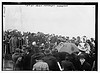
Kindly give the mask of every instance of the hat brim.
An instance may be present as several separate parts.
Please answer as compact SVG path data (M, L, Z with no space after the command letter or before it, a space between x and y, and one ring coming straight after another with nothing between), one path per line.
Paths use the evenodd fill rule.
M86 51L88 49L84 48L86 49L79 48L80 51Z

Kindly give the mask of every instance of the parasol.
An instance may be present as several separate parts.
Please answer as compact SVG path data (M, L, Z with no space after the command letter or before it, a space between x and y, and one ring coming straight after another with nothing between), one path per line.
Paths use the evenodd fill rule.
M59 51L57 52L66 52L70 54L74 52L79 52L79 50L77 46L75 44L71 43L61 43L55 48Z

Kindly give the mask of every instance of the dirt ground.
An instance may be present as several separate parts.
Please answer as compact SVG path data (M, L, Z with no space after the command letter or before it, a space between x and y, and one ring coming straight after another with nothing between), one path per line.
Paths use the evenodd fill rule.
M13 64L12 60L4 60L3 58L2 62L3 60L2 70L5 71L11 70L12 72L13 68Z

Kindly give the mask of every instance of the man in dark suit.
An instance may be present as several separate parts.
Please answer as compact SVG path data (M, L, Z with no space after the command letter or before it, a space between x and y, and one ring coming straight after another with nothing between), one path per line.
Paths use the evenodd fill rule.
M24 51L25 54L23 56L23 70L31 70L31 67L30 69L31 66L30 67L31 62L31 53L29 52L30 48L31 47L26 47L25 51L24 49L25 53Z
M36 60L34 60L38 57L36 56L39 55L44 56L44 54L40 52L39 53L35 53L31 55L31 59L30 68L32 71L33 67L33 66L36 62Z
M91 66L85 59L85 58L84 54L80 54L79 57L80 64L79 69L81 71L91 71Z
M48 49L45 50L45 55L47 55L43 58L42 58L44 62L46 62L49 66L49 70L52 71L59 71L60 70L58 65L57 62L56 58L52 55L50 50Z
M16 47L15 52L12 56L13 64L13 70L22 70L22 57L20 51L21 51L18 47L17 49Z
M75 70L75 68L72 62L70 62L69 57L66 57L65 60L62 61L61 64L64 71L71 71Z

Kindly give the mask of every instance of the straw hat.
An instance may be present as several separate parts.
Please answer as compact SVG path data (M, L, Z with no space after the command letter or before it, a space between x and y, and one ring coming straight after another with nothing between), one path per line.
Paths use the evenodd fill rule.
M82 51L87 51L87 48L85 48L85 43L80 43L78 46L79 50Z

